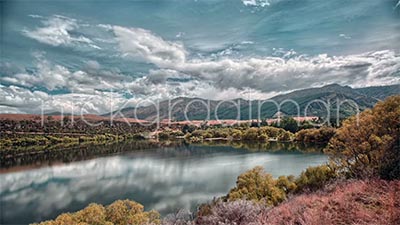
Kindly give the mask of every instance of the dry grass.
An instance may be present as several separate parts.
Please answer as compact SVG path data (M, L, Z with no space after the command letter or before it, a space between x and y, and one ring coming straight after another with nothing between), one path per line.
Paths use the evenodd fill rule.
M275 207L267 209L263 208L254 204L246 203L242 201L235 204L230 202L216 204L211 210L212 214L197 218L197 224L241 224L300 225L363 225L400 225L400 180L391 181L377 180L366 180L368 181L354 180L336 184L319 191L313 193L297 195L285 202ZM231 215L241 215L237 217Z

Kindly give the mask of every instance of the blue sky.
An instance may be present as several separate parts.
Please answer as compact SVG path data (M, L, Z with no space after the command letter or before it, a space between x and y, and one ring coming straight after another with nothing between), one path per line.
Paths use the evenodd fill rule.
M289 91L335 83L357 87L394 84L400 83L400 5L398 0L233 0L219 1L215 0L113 1L14 1L1 1L1 42L2 54L0 68L0 113L38 113L41 109L41 102L45 102L44 111L71 111L81 107L87 113L103 113L109 111L110 107L118 108L128 100L133 105L144 100L166 99L181 96L217 99L229 99L239 97L266 98Z

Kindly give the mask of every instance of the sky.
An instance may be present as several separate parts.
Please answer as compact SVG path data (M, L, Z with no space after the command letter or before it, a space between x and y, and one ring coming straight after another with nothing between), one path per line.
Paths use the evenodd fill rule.
M69 112L78 110L85 113L101 114L123 107L148 104L152 101L169 99L181 96L223 100L238 98L266 99L275 95L301 89L336 83L353 87L400 84L400 1L396 0L172 0L113 1L109 0L91 1L77 1L15 0L10 1L0 1L1 15L0 113L34 113L58 111Z

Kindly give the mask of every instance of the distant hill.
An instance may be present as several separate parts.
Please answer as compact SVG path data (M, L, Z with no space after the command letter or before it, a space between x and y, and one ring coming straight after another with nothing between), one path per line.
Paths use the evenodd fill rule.
M307 115L324 117L328 116L326 107L329 102L329 112L331 118L336 118L337 112L337 106L341 103L339 113L339 117L344 118L356 114L357 110L353 103L358 105L360 111L373 107L376 102L392 95L400 94L400 85L385 86L361 88L354 89L348 86L343 86L336 84L332 84L318 88L312 88L295 91L287 94L279 95L265 101L260 107L260 118L271 118L278 111L276 106L271 102L283 103L280 110L283 114L297 116L297 107L289 101L293 101L298 104L300 111L300 115L305 115L305 110L307 107ZM237 108L240 108L240 119L244 120L251 119L257 119L258 115L258 106L262 101L250 101L242 99L234 99L227 102L218 101L195 98L189 98L181 97L168 101L168 100L160 102L160 106L159 115L160 119L168 119L170 113L173 120L185 120L185 109L186 109L187 118L191 120L205 120L209 114L209 119L216 119L216 113L219 119L237 119ZM137 107L136 114L138 119L153 120L157 117L157 111L155 106ZM135 117L135 112L134 108L126 108L120 111L126 117ZM209 104L210 113L208 113L205 104Z
M389 96L396 95L400 94L400 85L393 85L389 86L377 86L362 88L355 89L356 91L369 97L375 98L379 100L383 100L387 97Z

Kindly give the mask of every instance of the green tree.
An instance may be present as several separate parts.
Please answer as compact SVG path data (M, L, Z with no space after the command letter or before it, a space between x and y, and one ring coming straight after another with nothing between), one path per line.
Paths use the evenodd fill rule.
M192 131L196 130L196 127L192 125L185 124L182 128L182 131L184 134L194 132Z
M257 140L258 136L258 128L248 128L243 134L242 139L245 140Z
M298 122L291 117L284 117L280 122L280 127L284 129L293 133L297 132L299 128L298 126Z

